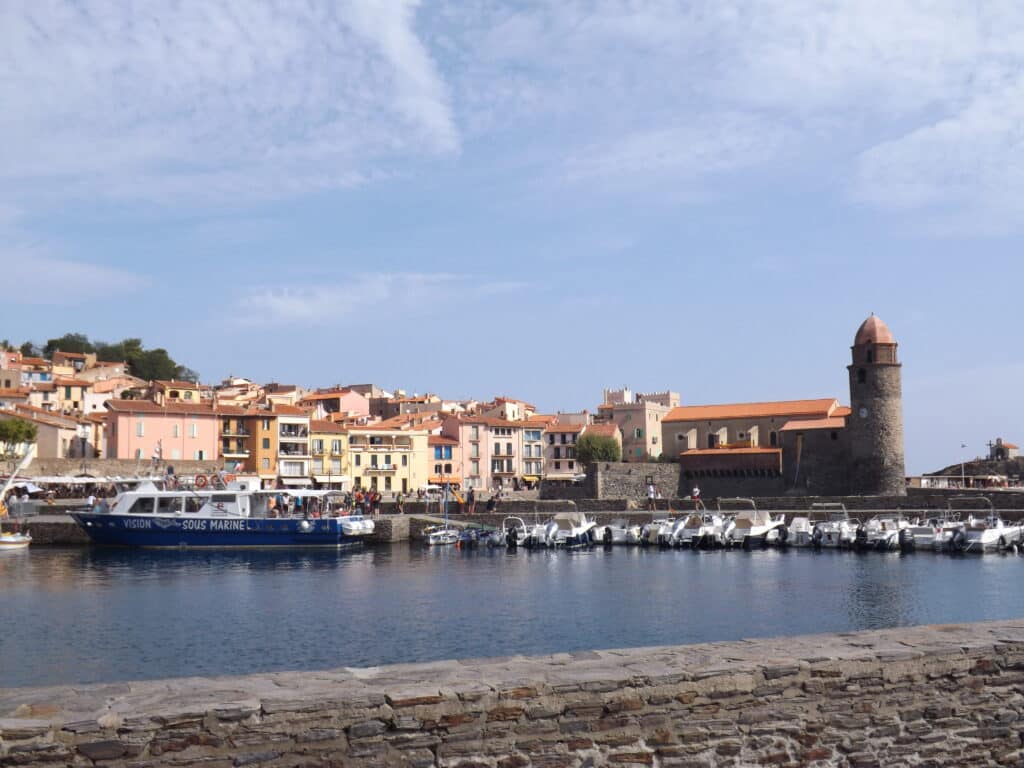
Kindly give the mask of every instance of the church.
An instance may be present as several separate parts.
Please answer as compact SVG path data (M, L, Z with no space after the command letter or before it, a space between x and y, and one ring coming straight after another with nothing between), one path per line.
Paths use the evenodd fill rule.
M771 402L675 407L662 419L662 442L665 453L677 452L680 468L680 490L685 494L692 485L701 488L702 496L761 496L786 494L823 496L846 495L905 495L901 376L896 340L887 325L873 314L860 325L854 337L848 369L850 401L848 408L833 398Z

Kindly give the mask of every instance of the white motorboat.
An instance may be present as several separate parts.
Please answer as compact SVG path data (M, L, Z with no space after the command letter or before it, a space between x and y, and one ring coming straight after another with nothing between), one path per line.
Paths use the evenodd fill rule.
M858 528L855 539L855 547L859 549L872 549L884 551L894 551L900 548L900 532L911 525L899 512L886 512L874 516L863 525Z
M348 515L340 518L341 527L345 534L351 536L371 534L375 531L375 524L373 520L362 515Z
M904 552L926 549L933 549L936 541L943 533L945 521L937 517L926 519L917 519L909 522L907 526L899 531L898 535L899 549Z
M794 516L790 522L787 529L788 534L786 543L792 546L799 547L805 547L810 546L812 542L813 526L811 525L809 517L799 516Z
M811 545L818 548L848 548L853 546L856 538L856 532L860 526L859 520L850 517L844 505L840 503L820 503L812 505L812 515L824 513L825 519L815 523L812 529L811 540Z
M432 546L436 546L453 545L458 541L460 532L457 528L445 524L440 526L434 526L424 529L423 532L427 545Z
M746 503L749 507L738 511L724 532L724 538L727 546L741 546L745 548L750 548L756 546L764 546L770 543L778 543L781 538L781 529L785 529L785 518L783 514L774 518L767 512L757 509L755 502L751 499L735 499L731 501Z
M727 520L719 514L706 512L702 513L694 512L681 521L677 521L673 531L672 545L679 547L702 548L713 548L723 546L724 542L723 536Z
M555 514L551 521L545 526L546 545L552 547L579 547L593 544L593 532L596 527L596 523L588 518L581 512L561 512Z
M640 532L640 526L631 524L625 520L618 520L605 525L598 525L594 530L594 541L609 545L613 544L617 545L631 543L635 544ZM630 534L632 533L633 542L630 541Z
M654 546L659 545L668 546L671 533L675 520L672 518L662 518L654 520L642 526L639 538L639 543L643 546Z
M31 544L32 538L29 533L13 532L0 532L0 552L27 548Z
M951 549L966 553L982 553L990 551L1003 551L1012 547L1019 548L1024 540L1024 526L1008 523L994 513L983 518L970 517L959 532L955 533L951 540Z

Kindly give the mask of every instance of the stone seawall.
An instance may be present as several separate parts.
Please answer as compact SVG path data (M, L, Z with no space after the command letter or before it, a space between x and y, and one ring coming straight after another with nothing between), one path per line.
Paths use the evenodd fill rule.
M653 648L616 650L238 677L0 690L0 764L178 768L410 766L417 768L570 768L626 766L956 766L1021 765L1024 760L1024 620Z

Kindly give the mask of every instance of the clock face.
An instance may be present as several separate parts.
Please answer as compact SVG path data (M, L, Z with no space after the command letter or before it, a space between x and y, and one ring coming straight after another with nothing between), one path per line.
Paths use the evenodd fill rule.
M860 417L865 419L868 415L868 409L865 407L861 407L858 412Z

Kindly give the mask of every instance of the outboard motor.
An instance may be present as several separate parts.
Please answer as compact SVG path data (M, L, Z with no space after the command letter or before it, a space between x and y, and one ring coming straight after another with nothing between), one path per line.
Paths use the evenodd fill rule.
M606 546L610 546L613 541L613 534L610 526L606 525L603 532L602 538L603 542Z
M788 545L789 529L784 525L782 525L777 528L778 534L778 547L785 547Z
M904 528L899 530L898 535L898 541L900 552L912 552L915 548L915 543L914 538L910 531Z
M823 536L823 532L820 526L816 525L812 532L811 540L812 546L816 548L820 548L822 544Z
M867 548L867 532L865 527L862 525L857 528L855 535L855 540L854 545L856 549L861 550Z

